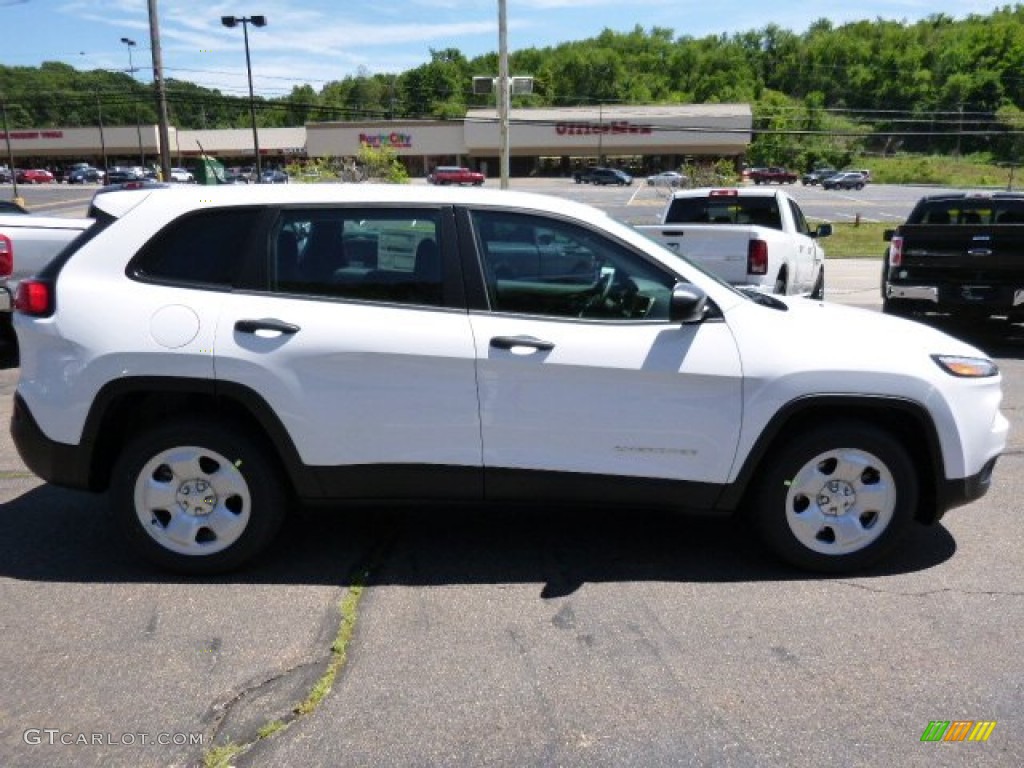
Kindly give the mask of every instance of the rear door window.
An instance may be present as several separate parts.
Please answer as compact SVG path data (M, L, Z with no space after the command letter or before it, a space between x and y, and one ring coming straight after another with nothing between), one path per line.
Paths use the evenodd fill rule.
M290 209L282 212L270 240L270 288L276 292L359 300L440 306L446 299L442 252L443 242L440 209L391 209Z

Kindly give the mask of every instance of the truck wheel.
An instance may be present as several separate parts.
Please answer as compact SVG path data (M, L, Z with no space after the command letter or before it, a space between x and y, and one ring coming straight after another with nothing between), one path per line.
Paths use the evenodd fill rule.
M780 271L773 288L773 293L779 295L786 295L788 291L787 279L787 275L784 269Z
M863 568L889 552L909 530L918 500L918 476L905 447L889 433L866 423L844 421L825 424L788 439L771 458L753 490L754 523L762 539L779 557L797 567L824 572L837 573Z
M236 568L263 550L275 535L284 517L286 498L277 468L256 443L238 430L218 421L191 419L159 426L142 433L126 444L114 466L111 489L114 519L131 545L145 557L164 568L188 574L213 574Z
M824 293L824 266L822 266L810 294L810 298L816 300L824 300L825 296Z
M908 317L912 314L901 301L884 298L882 301L882 305L881 309L882 313L899 317Z

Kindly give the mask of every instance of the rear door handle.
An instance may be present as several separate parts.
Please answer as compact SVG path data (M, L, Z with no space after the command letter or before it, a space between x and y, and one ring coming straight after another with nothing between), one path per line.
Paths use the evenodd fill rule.
M269 331L290 335L300 331L300 326L274 318L264 318L262 319L241 319L236 322L234 327L237 332L254 334L260 331Z
M546 351L553 349L555 345L554 343L531 336L519 335L521 336L501 336L493 337L490 341L490 345L495 348L508 350L517 347L525 347L532 348L537 350Z
M975 248L968 250L968 255L974 257L982 257L991 256L993 252L991 249Z

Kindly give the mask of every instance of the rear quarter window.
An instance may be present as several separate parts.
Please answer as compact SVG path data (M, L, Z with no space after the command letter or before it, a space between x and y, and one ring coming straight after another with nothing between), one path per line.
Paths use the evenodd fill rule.
M131 276L141 279L231 287L238 284L247 264L256 262L251 256L254 242L253 234L259 230L259 211L255 209L222 209L203 211L180 218L159 232L140 252L130 264L128 270Z

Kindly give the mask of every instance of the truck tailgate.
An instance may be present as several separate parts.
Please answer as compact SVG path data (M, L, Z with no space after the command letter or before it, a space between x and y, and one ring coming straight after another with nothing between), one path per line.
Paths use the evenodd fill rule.
M745 225L710 224L706 225L687 224L683 225L647 225L636 228L659 241L675 252L700 265L728 282L742 282L746 279L749 242L754 236L753 228Z
M955 274L958 278L979 282L1003 283L1008 281L1019 283L1024 275L1024 225L973 226L969 225L903 225L898 232L903 238L902 261L896 269L905 270L913 280L929 279L942 280Z

